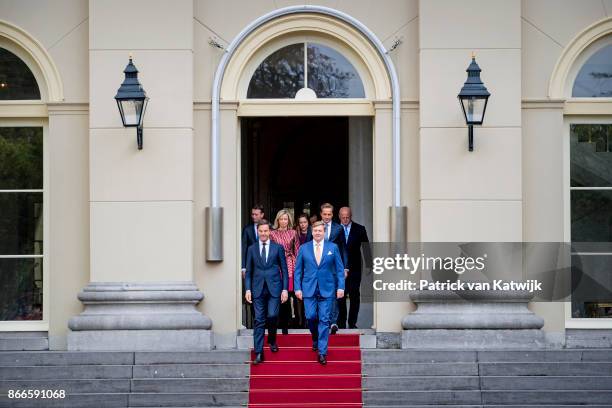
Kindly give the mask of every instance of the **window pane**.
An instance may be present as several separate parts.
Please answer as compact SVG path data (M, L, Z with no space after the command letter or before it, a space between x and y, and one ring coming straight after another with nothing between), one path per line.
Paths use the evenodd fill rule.
M43 291L42 272L42 259L13 259L0 258L0 292L3 294L0 297L0 321L15 320L42 320Z
M572 317L577 318L595 318L612 317L612 256L608 255L572 255L572 278L573 282L572 303Z
M309 43L307 48L308 70L308 88L313 89L319 98L364 98L365 94L362 82L359 75L351 63L341 54L332 48L319 44L313 43Z
M0 193L0 255L31 255L43 253L43 193Z
M612 97L612 45L607 45L589 58L580 70L573 85L572 96L577 97Z
M38 100L41 98L39 88L32 72L22 60L14 54L4 48L0 48L0 100Z
M571 193L571 234L573 242L612 242L612 191L608 190L573 190Z
M608 187L612 186L612 124L570 124L571 187Z
M276 51L265 59L256 70L250 81L247 94L247 98L294 98L297 91L304 87L304 44L300 43L288 46Z
M0 127L0 190L7 189L43 189L43 132L41 127Z

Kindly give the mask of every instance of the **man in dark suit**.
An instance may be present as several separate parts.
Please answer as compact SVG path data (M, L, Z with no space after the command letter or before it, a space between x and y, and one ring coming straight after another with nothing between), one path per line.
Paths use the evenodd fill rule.
M265 220L261 220L258 224L258 240L248 248L247 253L245 285L246 289L245 296L246 302L253 303L255 312L254 341L255 358L253 363L258 364L264 361L263 347L266 321L268 325L268 343L272 352L277 352L276 333L280 302L286 302L288 298L288 273L285 256L284 248L280 245L273 242L269 239L270 233L270 224Z
M305 314L312 337L313 343L313 351L318 351L318 363L325 365L328 346L328 340L330 325L330 315L332 304L337 303L336 299L343 297L345 285L344 270L339 249L334 243L324 239L324 223L316 222L312 225L313 240L300 246L296 262L294 277L295 294L297 298L304 301Z
M245 268L248 248L258 240L257 225L264 216L264 210L263 206L259 204L256 204L252 206L250 214L251 222L244 226L241 237L241 272L243 281L242 288L243 298L245 293L245 288L244 281L246 269ZM251 304L245 303L243 307L243 314L242 319L244 327L252 327L254 319L254 312Z
M257 226L260 220L264 219L264 210L263 206L259 204L255 204L251 209L251 222L244 226L242 230L242 242L241 249L242 253L241 262L241 267L242 277L245 278L245 268L247 252L248 248L254 243L258 240Z
M338 246L344 267L345 279L349 271L349 265L350 265L346 249L346 242L344 238L344 231L340 224L337 223L332 220L334 206L328 203L321 204L321 210L320 215L325 227L325 240L335 243ZM331 333L334 334L337 332L338 328L337 322L339 314L339 310L337 302L332 303L332 309L330 319L330 325Z
M339 216L346 244L348 258L348 262L351 267L346 279L346 287L345 296L338 300L339 311L338 324L338 328L346 328L347 316L346 297L348 296L350 300L350 308L348 316L348 328L356 328L360 304L360 289L362 266L362 243L369 242L366 230L364 226L352 221L352 213L350 207L342 207L339 211ZM370 252L367 247L363 255L368 259Z

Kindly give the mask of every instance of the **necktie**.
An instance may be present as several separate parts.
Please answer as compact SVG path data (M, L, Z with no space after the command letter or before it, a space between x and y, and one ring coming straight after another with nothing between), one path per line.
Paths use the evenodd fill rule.
M317 265L319 265L321 260L321 245L320 243L316 243L316 249L315 254Z
M329 227L328 229L329 225L327 222L325 225L325 235L326 239L329 239L329 233L330 229Z
M256 240L260 239L258 237L257 225L256 223L254 227L255 229L255 236Z
M264 262L267 262L266 246L266 242L262 242L262 247L260 255Z
M345 237L345 241L348 242L349 233L348 226L349 225L344 225Z

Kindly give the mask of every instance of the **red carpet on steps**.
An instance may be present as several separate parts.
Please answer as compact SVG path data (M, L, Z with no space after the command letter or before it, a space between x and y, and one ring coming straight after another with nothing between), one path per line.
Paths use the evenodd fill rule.
M359 345L359 335L338 334L329 336L329 347L326 366L320 365L317 360L317 353L311 350L312 342L309 334L293 334L285 335L279 334L276 339L280 350L273 354L266 345L264 353L265 362L256 366L251 364L250 376L249 407L256 408L301 408L355 408L362 407L361 368L361 355Z

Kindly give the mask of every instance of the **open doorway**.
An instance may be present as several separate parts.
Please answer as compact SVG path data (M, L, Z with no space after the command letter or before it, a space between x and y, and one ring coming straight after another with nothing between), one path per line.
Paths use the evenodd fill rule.
M323 117L250 117L241 119L242 207L242 226L250 223L249 210L255 204L262 204L267 218L272 222L277 212L282 209L288 209L294 217L302 213L318 215L321 204L328 202L334 206L334 221L339 222L338 209L344 206L351 206L354 222L364 225L371 239L372 223L372 119L367 117L327 116ZM373 320L371 291L361 290L362 295L357 327L371 329ZM243 304L243 326L252 329L252 317L247 307ZM362 288L367 280L362 279Z

